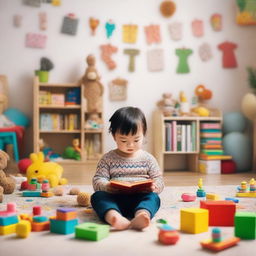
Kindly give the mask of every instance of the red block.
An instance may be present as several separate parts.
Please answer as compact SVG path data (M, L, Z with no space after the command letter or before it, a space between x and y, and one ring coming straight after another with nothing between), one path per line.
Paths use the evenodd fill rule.
M236 163L232 160L221 160L221 173L224 174L228 174L235 173L236 171Z
M234 217L236 209L236 204L232 201L200 201L200 208L207 209L209 210L209 226L234 226Z

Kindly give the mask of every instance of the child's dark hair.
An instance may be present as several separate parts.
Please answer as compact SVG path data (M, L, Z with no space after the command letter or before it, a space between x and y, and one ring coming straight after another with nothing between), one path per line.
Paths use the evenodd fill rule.
M111 124L110 125L109 130L114 136L116 132L118 132L123 135L127 135L130 133L133 135L137 133L138 126L141 124L142 126L143 134L145 135L147 130L147 126L146 119L144 114L139 108L131 107L125 107L118 109L112 116L109 120Z

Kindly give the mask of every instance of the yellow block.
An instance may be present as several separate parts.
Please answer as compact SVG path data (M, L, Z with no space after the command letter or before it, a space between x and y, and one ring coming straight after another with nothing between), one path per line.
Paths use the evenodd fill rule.
M18 224L11 224L13 225L1 226L0 227L0 235L5 235L12 234L16 232L16 225Z
M237 194L236 192L236 197L254 197L252 198L256 197L256 192L242 192L244 193L239 192Z
M180 210L180 230L189 233L195 234L204 232L208 231L209 215L209 213L207 209L195 208L185 208Z
M220 196L216 194L212 193L207 193L206 195L206 199L211 200L220 200Z
M31 231L31 225L30 221L26 220L22 220L17 224L16 228L16 232L17 236L23 238L27 238L29 235Z

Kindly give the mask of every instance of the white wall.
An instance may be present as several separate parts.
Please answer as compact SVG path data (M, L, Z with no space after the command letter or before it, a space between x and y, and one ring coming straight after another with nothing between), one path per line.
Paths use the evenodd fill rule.
M234 0L176 0L177 10L173 17L167 19L161 16L159 10L160 0L71 0L62 0L61 7L55 7L48 4L42 4L41 8L35 8L23 5L21 0L0 0L0 73L8 75L10 86L10 106L18 108L23 111L32 118L32 79L34 70L38 68L40 57L44 56L48 57L54 62L55 66L51 73L51 82L72 82L78 80L85 70L85 57L91 53L97 57L97 67L105 87L104 101L106 130L106 137L105 150L111 149L114 145L111 136L107 135L108 119L116 109L125 105L139 106L145 113L148 120L149 130L147 149L152 151L152 143L151 136L152 132L151 115L156 103L161 97L163 92L172 92L176 98L182 89L190 99L193 93L195 86L202 83L215 93L210 105L220 108L223 112L236 111L240 109L241 98L248 90L246 67L255 65L256 53L255 49L256 41L256 26L238 26L235 22L236 9ZM117 77L126 78L129 82L128 101L116 103L108 101L108 82ZM238 48L235 52L239 67L235 69L222 69L221 64L222 53L217 49L217 45L226 40L232 41L238 44ZM153 73L148 72L146 62L146 51L155 48L164 48L165 71ZM118 47L118 53L113 56L118 66L116 70L110 72L100 58L99 45L109 42ZM174 52L179 47L193 48L194 54L189 57L189 64L192 71L188 74L176 74L176 68L178 60ZM75 13L80 20L77 35L71 36L60 33L62 19L68 13ZM152 24L161 24L162 44L149 47L146 43L143 27ZM48 36L47 47L43 49L25 48L25 36L27 32L42 33ZM128 45L122 42L122 24L134 23L139 26L138 42L134 45ZM182 40L177 42L172 41L168 33L167 26L171 21L179 21L183 23L184 31ZM136 58L136 71L132 73L127 72L128 57L122 53L123 49L128 47L140 49L140 56ZM198 48L204 41L211 45L213 53L213 60L203 64L198 55ZM196 38L191 35L191 21L195 19L202 19L205 24L205 34L203 38ZM209 17L216 12L223 15L223 31L215 32L210 28ZM38 14L41 10L47 12L48 18L48 28L46 32L40 32L38 24ZM115 21L117 28L110 40L106 39L104 25L110 18ZM91 16L100 19L100 24L95 37L91 36L88 24L88 20ZM12 19L15 14L23 15L22 28L15 28L12 24ZM32 128L27 131L26 146L27 153L32 152Z

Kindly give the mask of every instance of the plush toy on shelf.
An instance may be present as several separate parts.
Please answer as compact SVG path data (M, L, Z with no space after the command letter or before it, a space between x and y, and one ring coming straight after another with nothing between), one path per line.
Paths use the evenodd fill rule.
M162 98L161 100L157 102L157 105L161 111L162 111L164 116L173 116L174 114L177 103L176 100L174 100L171 93L163 93Z
M86 121L85 125L85 129L101 129L103 127L102 120L99 115L100 114L93 112L95 113L89 113L88 118Z
M99 74L98 76L97 70L95 66L95 58L93 55L89 55L86 60L88 65L84 75L81 79L80 83L84 86L84 97L86 98L87 102L87 111L90 112L101 112L102 110L102 97L104 89L102 83L101 85Z
M81 152L80 143L78 138L76 138L72 140L72 146L69 146L65 148L63 155L62 155L64 159L70 159L81 160Z

